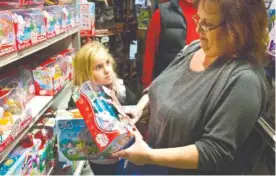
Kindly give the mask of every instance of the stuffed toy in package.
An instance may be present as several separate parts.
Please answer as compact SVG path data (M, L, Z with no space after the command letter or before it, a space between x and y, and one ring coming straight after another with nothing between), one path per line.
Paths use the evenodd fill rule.
M122 108L114 96L111 95L111 90L103 86L97 85L88 80L79 87L74 90L73 96L72 96L77 106L91 135L93 140L98 148L99 152L111 154L124 148L134 139L133 132L136 129L134 125L132 125L130 118L125 114Z

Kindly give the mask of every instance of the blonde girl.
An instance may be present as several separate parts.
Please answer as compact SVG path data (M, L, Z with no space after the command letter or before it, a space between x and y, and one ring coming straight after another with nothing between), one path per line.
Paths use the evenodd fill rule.
M75 86L79 86L83 83L87 81L92 81L99 85L108 87L111 91L110 92L113 100L117 99L118 103L123 104L133 104L137 103L134 96L124 85L122 80L117 78L115 71L116 66L114 59L110 54L107 49L104 45L97 41L92 41L81 48L76 55L73 60L73 83ZM116 174L116 170L118 166L118 160L113 161L111 160L108 161L98 160L96 161L91 161L90 165L95 175L112 175ZM72 104L72 100L70 100L69 104Z

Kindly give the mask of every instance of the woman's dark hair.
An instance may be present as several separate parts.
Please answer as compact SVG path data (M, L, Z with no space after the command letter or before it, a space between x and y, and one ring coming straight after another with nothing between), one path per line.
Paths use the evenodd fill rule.
M269 39L267 25L268 25L267 14L264 1L262 0L194 0L194 4L197 8L200 3L206 3L202 5L204 5L208 2L215 3L219 4L221 14L223 19L225 23L221 28L222 29L221 36L222 41L224 41L227 48L226 54L233 56L240 56L248 54L252 54L256 57L250 57L251 62L257 65L263 65L266 63L266 59L265 55L268 42ZM204 8L207 10L207 6Z

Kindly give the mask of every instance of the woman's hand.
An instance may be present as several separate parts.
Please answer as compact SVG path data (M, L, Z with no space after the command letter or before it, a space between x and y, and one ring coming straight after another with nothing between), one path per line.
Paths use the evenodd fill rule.
M126 114L129 115L132 121L132 124L135 125L137 121L141 118L142 114L142 111L137 109L136 105L134 108L131 108L127 109Z
M126 159L133 163L137 165L142 165L149 164L150 158L150 154L152 149L149 147L143 139L141 134L137 131L135 131L134 133L133 131L135 138L135 143L130 147L124 150L122 150L113 154L112 153L112 157L117 157Z

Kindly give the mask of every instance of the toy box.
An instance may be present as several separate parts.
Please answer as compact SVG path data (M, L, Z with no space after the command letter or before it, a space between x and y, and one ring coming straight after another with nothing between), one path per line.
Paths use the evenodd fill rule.
M11 14L6 11L0 11L0 56L2 56L16 51L15 33L13 24L13 20Z
M73 28L79 26L79 13L77 12L77 8L76 4L67 4L69 5L64 5L64 6L67 10L68 12L67 25L69 25L69 28Z
M132 132L135 127L131 123L130 119L123 111L117 100L112 97L109 89L105 87L94 84L90 81L87 81L74 91L73 96L72 96L79 110L82 115L90 133L94 141L97 146L99 151L107 156L107 155L120 150L133 140L133 136Z
M0 0L0 9L12 9L21 7L23 3L23 0Z
M16 137L27 125L29 125L32 120L32 117L30 109L25 109L25 107L23 103L23 99L18 88L13 88L9 89L1 89L0 92L0 152L2 152Z
M82 2L80 5L80 33L82 37L88 36L94 36L95 34L95 4L90 2Z
M69 59L67 56L59 55L49 59L40 65L40 66L33 70L34 81L36 93L37 95L52 96L59 92L65 83L65 81L69 79L70 74L71 62L70 64Z
M31 149L32 148L28 148L18 147L10 153L5 161L1 164L0 165L0 175L12 175L16 169L17 168L21 166L24 160L26 155Z
M104 159L109 155L108 150L104 153L101 153L98 148L94 142L88 129L78 110L74 110L70 111L59 110L56 117L57 121L57 138L59 157L59 161L64 161L71 160L69 161L84 160L93 160L93 162L104 164L112 163L118 159Z
M17 48L18 50L22 50L45 40L46 40L46 27L45 23L44 16L41 10L37 9L22 9L20 10L12 10L15 29L16 37L16 42Z
M45 0L24 0L23 2L23 6L24 6L31 7L29 6L34 7L43 7L43 6L45 2Z
M55 36L60 34L61 33L62 23L63 19L64 21L63 11L62 13L62 8L59 6L51 6L47 7L44 7L44 11L43 12L45 17L47 33L47 38L51 38Z
M21 66L17 71L13 70L9 73L0 77L0 88L2 89L6 89L17 88L19 92L20 90L20 95L22 98L23 104L25 104L35 95L35 91L33 78L32 71L26 67Z

